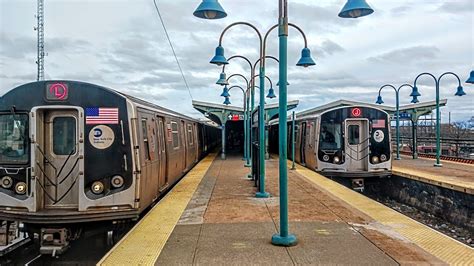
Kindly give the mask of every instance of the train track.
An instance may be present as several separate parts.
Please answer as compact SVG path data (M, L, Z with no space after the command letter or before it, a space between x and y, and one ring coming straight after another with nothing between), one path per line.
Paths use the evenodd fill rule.
M442 155L440 157L441 160L450 161L468 164L474 164L474 159L464 158L455 157ZM419 153L418 154L419 157L435 159L437 155L433 154ZM413 154L412 152L402 151L399 152L402 154L412 156Z

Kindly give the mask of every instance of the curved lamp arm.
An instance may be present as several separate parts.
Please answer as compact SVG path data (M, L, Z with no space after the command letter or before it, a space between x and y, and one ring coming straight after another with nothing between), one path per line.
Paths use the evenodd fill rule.
M273 84L271 79L267 76L265 74L265 78L269 81L271 89L272 87L273 89ZM260 76L258 75L254 75L254 78L253 76L251 81ZM255 86L253 87L257 87L259 86Z
M236 76L241 77L245 80L247 87L249 87L249 83L250 85L249 81L244 75L236 73L237 74L234 74L230 75L227 79L228 82L231 78Z
M448 75L452 75L456 77L457 78L459 86L461 86L461 81L458 75L452 72L446 72L444 73L439 77L437 82L438 82L439 85L440 83L440 81L442 77Z
M227 59L229 61L235 58L239 58L244 60L249 64L251 71L251 73L254 73L254 69L251 62L250 61L247 57L239 55L234 55ZM223 64L222 71L223 72L225 72L225 66L227 65ZM250 86L249 84L248 86Z
M278 63L279 63L279 61L276 57L268 55L265 55L265 58L268 59L272 59ZM254 67L255 70L257 64L261 61L261 58L259 58L254 64L253 68Z
M266 51L266 42L269 35L272 31L278 27L278 24L277 24L273 26L272 26L267 32L264 37L263 44L263 55L265 55ZM307 38L305 34L301 28L296 25L292 23L288 23L289 26L294 28L300 32L303 37L304 41L305 48L307 48Z
M415 79L414 83L414 87L416 87L417 80L422 76L427 75L431 76L434 80L436 85L438 83L437 79L433 74L426 72L423 73L419 74Z
M409 84L403 84L398 88L398 92L399 92L401 88L406 86L412 88L413 90L413 86Z
M390 84L386 84L382 86L381 86L379 90L378 94L380 97L382 89L386 87L390 87L394 89L395 93L397 93L397 89L392 85Z
M239 88L242 92L244 95L244 100L246 96L245 95L245 91L242 87L237 85L234 85L232 86L228 89L229 93L231 89L232 90L234 88Z
M253 29L257 34L259 38L260 48L260 55L261 57L264 53L263 48L263 43L262 36L260 32L255 26L250 23L246 22L235 22L226 27L222 32L219 39L219 46L222 46L223 37L226 31L227 31L231 28L238 25L244 25L249 27Z

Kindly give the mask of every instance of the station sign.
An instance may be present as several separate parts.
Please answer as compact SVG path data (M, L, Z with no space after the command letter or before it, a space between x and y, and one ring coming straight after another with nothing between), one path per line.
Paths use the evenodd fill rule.
M244 115L238 114L229 114L228 117L229 120L234 121L239 121L244 120Z
M399 118L402 119L411 119L412 115L411 117L411 113L399 113ZM392 119L396 119L397 115L396 117L396 113L395 113L392 115Z

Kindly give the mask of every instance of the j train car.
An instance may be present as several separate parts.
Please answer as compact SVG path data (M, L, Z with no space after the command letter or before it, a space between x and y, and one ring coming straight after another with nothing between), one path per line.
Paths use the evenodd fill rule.
M203 155L220 142L220 132L217 128L203 124L194 119L101 86L75 81L44 81L25 84L13 89L0 98L0 220L22 222L29 233L39 233L43 253L61 251L67 244L75 229L85 222L111 221L135 219L193 167Z
M355 178L378 177L390 176L391 170L390 120L388 114L383 110L365 106L353 106L349 107L340 107L317 113L311 113L295 119L295 161L326 176ZM273 143L277 143L278 132L277 125L272 123L270 133ZM292 123L290 119L288 126L288 153L291 157Z

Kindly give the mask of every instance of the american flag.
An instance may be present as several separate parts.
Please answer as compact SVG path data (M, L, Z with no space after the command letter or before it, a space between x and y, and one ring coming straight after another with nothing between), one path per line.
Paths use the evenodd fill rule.
M86 124L92 125L93 124L118 124L118 108L105 108L93 107L89 107L87 108L86 109Z
M377 120L372 120L372 128L385 128L385 119L379 119Z

